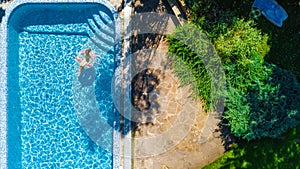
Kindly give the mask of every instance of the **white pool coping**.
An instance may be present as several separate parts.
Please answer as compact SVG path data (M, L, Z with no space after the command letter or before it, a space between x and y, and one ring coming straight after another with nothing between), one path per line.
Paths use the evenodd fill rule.
M130 21L130 17L126 17L129 16L131 16L133 12L132 8L129 3L124 7L124 19L123 23L124 31L124 44L123 53L124 57L131 55L131 50L130 46L132 31L132 26ZM131 125L128 126L128 130L129 132L125 135L124 139L123 148L123 169L129 169L133 168L132 163L132 150L133 152L132 145L132 138ZM131 119L131 110L128 112L123 112L128 119ZM131 72L128 74L131 75ZM130 79L132 79L131 76L130 76ZM131 57L128 58L131 59Z
M106 0L83 0L85 1L79 0L14 0L9 6L6 10L0 26L0 54L1 52L0 59L0 118L0 169L7 169L7 151L8 153L7 144L7 88L7 54L8 56L7 49L8 45L7 32L7 23L9 19L10 15L14 10L17 7L24 4L33 3L90 3L98 3L104 5L109 8L112 13L115 20L119 20L118 14L115 8ZM113 153L113 169L119 169L120 160L120 155L118 152L117 154ZM120 145L115 145L119 143L119 141L114 142L114 148L120 147Z

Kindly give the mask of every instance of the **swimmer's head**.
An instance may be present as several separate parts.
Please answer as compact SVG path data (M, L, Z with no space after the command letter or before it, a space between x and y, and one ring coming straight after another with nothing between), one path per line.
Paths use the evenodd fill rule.
M90 55L91 49L89 48L85 50L86 58L87 60L92 57Z
M85 54L88 55L89 55L89 54L91 51L91 49L89 48L85 50Z

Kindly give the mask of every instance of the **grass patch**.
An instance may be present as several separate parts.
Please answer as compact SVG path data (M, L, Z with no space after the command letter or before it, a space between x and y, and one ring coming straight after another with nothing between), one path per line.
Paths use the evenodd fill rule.
M221 157L212 163L204 167L203 169L223 169L234 168L273 169L279 168L290 169L300 169L300 124L295 128L291 129L280 138L276 139L269 139L267 138L259 140L249 142L242 140L237 143L228 151Z

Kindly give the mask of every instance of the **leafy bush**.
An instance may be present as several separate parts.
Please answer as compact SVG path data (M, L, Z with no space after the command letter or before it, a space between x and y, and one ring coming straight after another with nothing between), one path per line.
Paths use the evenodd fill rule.
M232 28L226 33L215 40L215 45L218 52L222 59L226 73L226 77L228 85L228 95L226 101L226 110L223 117L228 120L232 132L237 136L250 140L265 137L277 137L289 128L294 127L297 123L296 117L300 114L300 94L299 96L300 89L299 84L292 74L287 71L273 65L265 63L263 59L269 50L267 43L268 36L260 34L260 31L253 27L253 21L235 20Z
M232 28L228 29L226 33L217 38L215 42L215 46L218 53L224 63L233 62L241 62L238 64L247 64L248 62L252 62L252 58L253 54L257 54L263 59L265 55L269 52L270 48L267 43L268 39L268 35L262 35L261 31L255 28L253 20L246 21L239 19L235 19Z
M226 79L228 86L225 110L223 117L227 120L233 134L237 136L248 140L257 139L263 137L276 137L280 135L289 128L293 127L298 123L297 119L300 115L300 86L293 74L274 65L270 64L264 62L264 57L270 49L267 43L268 39L268 35L263 35L260 30L256 29L253 21L245 21L241 19L234 19L232 25L225 23L220 23L215 29L211 27L206 33L210 34L209 38L214 38L214 44L221 59L226 75ZM174 54L171 58L173 62L174 69L183 85L187 84L191 84L191 88L194 94L202 98L208 111L212 105L212 84L220 83L211 78L214 72L209 71L216 62L212 59L207 59L214 55L213 50L207 45L208 39L203 36L199 30L193 29L191 25L187 24L182 27L178 27L172 35L168 37L169 48L169 52Z
M242 79L236 81L229 78L228 80L230 84L226 101L226 110L223 117L228 120L231 130L237 137L241 137L250 140L265 137L276 137L280 135L289 128L294 127L298 124L297 119L300 115L300 85L291 73L274 65L268 64L262 64L255 62L251 65L248 65L248 67L243 69L245 71L238 71L236 66L231 66L231 70L227 71L227 76L232 77L236 76L236 79Z
M196 44L198 40L196 39L192 39L193 35L187 31L190 28L187 24L182 27L178 27L172 35L168 36L169 52L176 55L170 55L173 62L173 68L181 82L181 85L185 85L187 84L191 85L191 89L194 97L199 97L199 95L206 105L207 110L210 108L211 98L211 84L209 76L202 61L195 53L196 52L191 49L191 45L186 45L186 42L189 41L189 44Z
M293 74L274 65L272 73L269 77L264 84L258 85L254 88L249 91L248 102L251 103L251 113L249 122L250 124L250 129L249 136L245 136L248 140L253 134L253 138L268 137L276 137L280 135L289 128L294 127L300 122L296 119L300 117L300 86Z
M247 102L246 93L242 91L232 87L229 87L227 90L228 96L227 94L226 103L226 109L222 117L228 120L228 124L230 127L231 131L235 136L239 137L243 137L249 130L249 124L250 108L250 104Z
M203 101L206 110L211 110L212 107L215 111L218 103L212 101L220 101L219 98L221 98L223 94L222 91L222 86L226 85L221 83L224 81L225 83L225 78L224 73L222 74L222 66L220 65L220 61L216 55L213 45L201 30L193 25L189 24L186 24L181 27L176 28L175 32L172 35L168 36L169 52L175 54L175 56L170 56L173 61L173 67L178 76L181 81L182 85L189 84L191 85L191 89L194 95L200 97ZM212 98L212 87L214 90L214 98Z
M187 3L189 7L189 14L190 12L189 19L190 21L198 25L204 30L210 33L206 35L212 39L210 40L213 40L220 35L220 34L225 33L232 23L232 22L235 17L234 13L230 10L224 10L223 6L219 4L221 3L220 2L208 0L203 0L199 1L189 0Z
M255 54L253 54L251 58L251 60L249 59L246 60L250 60L250 62L245 62L242 64L238 64L241 62L235 63L233 63L224 65L224 68L226 73L226 77L228 85L232 87L242 91L243 92L248 92L249 88L255 86L259 83L263 83L263 81L267 79L270 74L272 73L272 69L268 67L264 66L264 62L259 55Z

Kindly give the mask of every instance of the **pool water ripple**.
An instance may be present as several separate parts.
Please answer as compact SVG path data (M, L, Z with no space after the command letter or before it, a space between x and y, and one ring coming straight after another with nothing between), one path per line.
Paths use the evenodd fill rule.
M77 72L74 68L76 64L74 58L78 52L82 49L83 45L87 42L88 38L80 35L76 36L45 34L32 34L25 32L19 33L20 47L19 54L21 63L19 67L20 102L22 114L22 118L21 123L22 127L21 131L22 149L22 167L29 168L111 168L112 162L112 158L111 154L98 147L85 133L82 129L76 116L74 108L72 88L72 81ZM100 101L98 106L112 104L111 100ZM100 65L98 75L100 75L100 71L105 70L110 68L110 66ZM110 93L104 92L98 96L106 96ZM107 139L106 143L111 144L112 139ZM109 135L112 131L108 131L102 135ZM31 27L32 31L41 27ZM73 31L67 27L64 31ZM55 26L49 30L57 30ZM106 107L101 107L101 109L106 109ZM46 25L45 30L49 29ZM109 74L114 73L108 71Z

